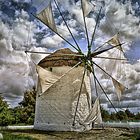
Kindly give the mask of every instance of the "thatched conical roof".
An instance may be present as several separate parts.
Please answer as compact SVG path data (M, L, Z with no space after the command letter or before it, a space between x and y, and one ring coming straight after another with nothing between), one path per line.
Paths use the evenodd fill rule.
M47 56L43 59L40 61L38 65L42 67L43 68L53 67L66 66L71 66L71 67L75 65L79 62L79 60L78 62L79 58L78 56L66 55L62 55L65 54L77 54L77 53L72 51L68 48L63 48L65 49L61 49L56 51L52 54Z

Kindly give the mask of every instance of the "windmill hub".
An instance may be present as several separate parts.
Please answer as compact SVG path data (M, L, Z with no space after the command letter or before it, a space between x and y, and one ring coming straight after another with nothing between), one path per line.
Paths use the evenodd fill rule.
M90 60L88 55L84 55L82 58L82 60L85 64L86 63Z
M87 61L91 61L92 59L91 54L89 53L86 55L84 55L84 59L87 63Z

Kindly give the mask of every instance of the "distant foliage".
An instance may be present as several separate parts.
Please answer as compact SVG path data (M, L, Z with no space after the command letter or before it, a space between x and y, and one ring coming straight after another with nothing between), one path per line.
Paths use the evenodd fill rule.
M109 121L110 119L110 115L108 111L106 111L102 106L101 108L101 112L103 120L104 121Z
M4 100L0 95L0 124L1 126L5 126L13 123L14 119L13 115L12 114L12 110L7 107L9 107L6 101L4 101Z
M140 121L140 113L135 114L129 111L131 110L127 109L124 111L118 111L117 113L111 112L113 113L110 113L103 108L101 106L101 112L103 120L104 121Z
M34 88L30 91L26 91L24 94L24 97L22 102L19 103L19 106L18 106L14 108L9 108L9 107L6 101L4 101L4 100L0 95L0 126L5 126L15 124L33 124L34 120L35 110L35 106L36 92Z
M33 124L34 120L35 112L35 106L36 96L36 92L34 88L33 90L25 92L23 101L18 104L20 105L17 111L18 114L18 112L22 113L20 115L20 119L21 123L32 124Z

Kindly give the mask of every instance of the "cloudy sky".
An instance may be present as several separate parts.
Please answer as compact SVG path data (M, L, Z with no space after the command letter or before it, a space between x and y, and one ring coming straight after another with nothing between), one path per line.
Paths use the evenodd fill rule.
M59 48L71 47L67 44L59 37L55 34L51 32L48 28L39 21L34 18L31 13L35 14L47 6L48 1L40 0L0 0L0 78L0 92L11 105L14 106L18 104L18 102L22 100L23 94L26 90L31 88L35 83L36 76L33 68L33 64L30 58L36 63L44 57L43 55L31 54L27 56L24 52L25 50L40 51L44 51L48 52L53 51ZM121 98L121 103L118 102L117 97L113 88L112 87L112 82L107 78L105 74L96 68L97 75L113 103L116 108L128 108L136 112L140 110L140 103L139 105L140 97L140 39L140 1L138 0L91 0L92 4L96 4L95 9L86 18L86 22L88 27L89 37L90 39L94 29L97 15L101 6L103 6L98 28L97 29L93 46L93 49L106 41L112 37L115 33L120 32L120 40L126 44L123 46L126 56L130 62L123 62L123 65L119 62L106 60L97 60L95 61L118 80L124 84L128 88ZM86 45L87 43L85 35L83 20L79 0L58 0L59 5L72 32L83 51L86 52ZM58 12L54 3L52 3L55 20L57 24L58 32L69 41L74 44L70 35L61 17ZM111 105L107 101L104 95L99 91L101 95L101 101L104 106L111 110L113 110ZM106 56L112 56L117 57L121 54L116 49L115 53L111 52L103 54ZM94 90L94 85L92 89Z

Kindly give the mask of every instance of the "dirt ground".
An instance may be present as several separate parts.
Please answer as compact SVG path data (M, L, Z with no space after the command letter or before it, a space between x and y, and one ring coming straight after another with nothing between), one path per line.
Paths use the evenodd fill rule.
M131 132L127 129L110 128L107 128L103 129L94 129L89 131L83 132L49 132L33 130L21 130L17 131L15 130L10 132L10 133L18 135L21 134L25 136L29 136L38 140L136 140L136 134L135 134Z

